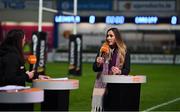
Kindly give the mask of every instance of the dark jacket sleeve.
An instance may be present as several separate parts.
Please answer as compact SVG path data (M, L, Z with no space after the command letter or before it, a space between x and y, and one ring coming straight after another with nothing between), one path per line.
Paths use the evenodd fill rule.
M93 71L95 72L99 72L103 70L103 66L101 65L102 66L97 66L97 61L96 60L99 55L99 53L98 53L95 59L95 62L93 64Z
M128 50L125 56L125 61L122 69L122 73L120 74L124 75L128 75L130 71L130 54Z
M6 85L10 85L10 84L14 85L18 85L25 86L25 81L28 80L28 75L24 72L26 71L25 68L24 64L21 63L18 56L14 53L10 53L3 57L4 59L3 58L4 67L4 71L2 79L3 79L3 83Z

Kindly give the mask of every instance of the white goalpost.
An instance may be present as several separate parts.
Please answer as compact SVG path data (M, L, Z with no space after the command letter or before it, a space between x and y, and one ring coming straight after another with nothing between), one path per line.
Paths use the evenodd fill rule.
M43 11L48 11L49 12L56 13L59 11L57 10L44 7L43 6L43 0L39 0L39 5L38 20L38 31L41 32L42 30L42 25ZM77 2L79 1L75 0L72 2L74 3L73 7L74 5L73 9L73 13L71 12L62 11L62 13L68 15L72 15L77 16ZM73 29L73 34L77 34L77 24L78 23L74 22Z

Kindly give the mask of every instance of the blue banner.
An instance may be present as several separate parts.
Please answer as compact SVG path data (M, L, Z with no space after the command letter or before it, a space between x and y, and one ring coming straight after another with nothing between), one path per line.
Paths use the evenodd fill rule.
M78 6L77 4L78 10L97 10L95 11L99 10L104 11L104 10L111 11L112 9L112 0L102 0L96 1L98 0L94 1L96 0L78 0ZM69 10L73 10L73 0L58 0L57 7L58 10L61 11Z
M8 9L6 8L13 9L24 9L25 7L25 1L23 0L0 0L0 9L4 9L2 8Z
M27 9L36 10L39 8L39 0L0 0L0 9L21 9L19 10L23 9ZM44 0L43 3L43 7L50 8L52 8L53 1L51 0Z

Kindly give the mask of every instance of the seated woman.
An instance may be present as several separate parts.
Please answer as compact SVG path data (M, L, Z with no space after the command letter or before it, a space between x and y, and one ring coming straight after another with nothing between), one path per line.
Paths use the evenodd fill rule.
M30 71L26 71L25 66L25 62L23 50L23 45L24 47L26 37L25 36L24 32L21 30L16 29L9 31L6 37L3 41L0 46L0 86L10 85L14 85L25 86L25 82L33 79L34 75L34 70ZM50 78L47 76L38 76L38 77L43 79L44 78Z

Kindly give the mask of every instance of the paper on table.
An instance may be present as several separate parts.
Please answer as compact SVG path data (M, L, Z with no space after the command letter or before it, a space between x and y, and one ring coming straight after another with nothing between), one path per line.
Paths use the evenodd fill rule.
M0 90L16 90L29 89L31 87L27 86L28 87L14 85L8 85L6 86L0 87Z
M50 80L68 80L68 77L63 77L65 78L50 78Z

